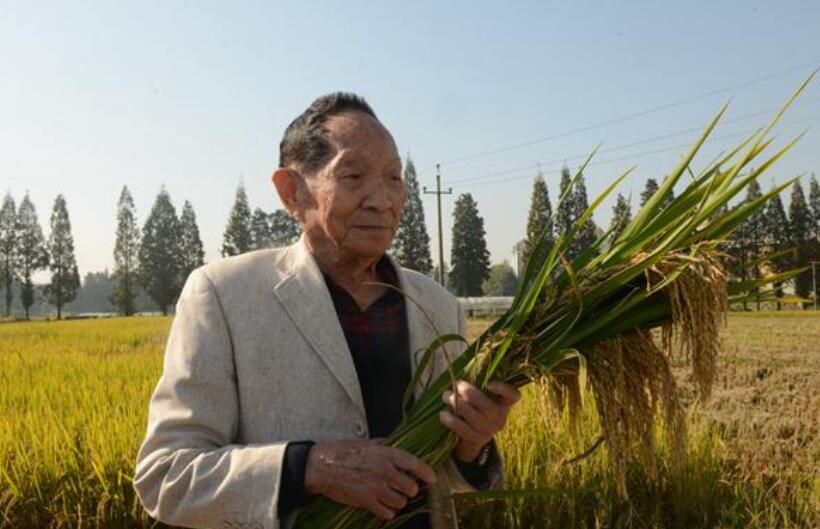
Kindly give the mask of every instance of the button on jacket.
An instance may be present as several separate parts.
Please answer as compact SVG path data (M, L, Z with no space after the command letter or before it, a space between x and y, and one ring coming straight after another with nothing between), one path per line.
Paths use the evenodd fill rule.
M207 528L250 527L277 529L281 526L276 509L285 450L288 442L309 439L317 441L368 437L366 415L354 365L323 276L302 240L287 248L256 251L210 263L190 273L180 296L166 347L163 372L150 401L147 431L136 461L134 488L150 516L172 525ZM392 260L402 289L425 309L433 325L411 300L406 303L412 370L417 362L414 352L424 349L439 333L464 333L464 315L455 298L427 276L401 268ZM474 490L448 459L439 472L439 481L430 491L431 522L434 529L449 529L457 526L450 493ZM491 487L501 486L502 463L496 458L490 471ZM447 369L444 356L439 354L430 367L437 375ZM447 345L450 356L458 355L464 347L454 343ZM297 512L280 527L290 528Z

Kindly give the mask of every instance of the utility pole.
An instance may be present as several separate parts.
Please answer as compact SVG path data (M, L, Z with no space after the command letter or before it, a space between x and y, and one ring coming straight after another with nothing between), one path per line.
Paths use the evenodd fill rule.
M452 188L450 188L446 191L441 191L441 185L440 164L436 164L436 191L428 191L426 186L423 187L423 193L436 195L437 203L438 231L439 265L439 281L441 285L446 287L444 268L443 245L442 211L441 208L441 195L447 195L452 194Z
M817 284L817 280L816 269L817 265L820 265L820 261L809 261L812 268L813 299L814 305L814 310L817 311L818 309L818 301Z

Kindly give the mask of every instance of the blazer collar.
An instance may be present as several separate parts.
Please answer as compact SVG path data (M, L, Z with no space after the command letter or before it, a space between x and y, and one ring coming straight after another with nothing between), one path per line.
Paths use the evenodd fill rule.
M284 308L305 339L319 355L329 370L337 379L351 400L365 417L365 410L355 367L341 326L322 274L315 260L305 245L303 236L300 240L289 248L289 255L285 262L290 264L288 273L285 278L273 286L273 290Z
M322 273L304 241L304 236L291 246L285 261L287 268L284 279L273 285L273 291L290 317L305 339L317 353L342 386L351 400L365 416L365 410L358 378L349 348ZM411 372L415 373L417 365L424 350L435 337L436 333L418 304L425 306L426 301L424 291L406 274L398 263L388 254L387 256L397 275L400 287L404 293L408 328ZM414 390L417 397L423 388L419 386Z

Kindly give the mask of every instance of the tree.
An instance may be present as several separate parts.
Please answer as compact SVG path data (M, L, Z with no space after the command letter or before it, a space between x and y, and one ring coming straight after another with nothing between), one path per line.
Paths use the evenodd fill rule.
M558 206L556 217L555 233L556 239L567 233L569 233L573 227L575 222L572 192L567 190L573 181L568 167L564 166L561 173L559 201L563 196L563 199Z
M451 257L452 268L449 275L451 287L458 296L482 296L482 284L489 274L489 252L486 244L483 218L479 216L477 205L470 193L460 195L455 203Z
M615 241L620 235L632 219L630 205L626 198L620 193L618 193L616 203L613 208L613 215L611 225L610 241Z
M55 200L50 220L50 233L48 241L48 251L50 255L50 267L52 274L50 283L44 287L44 294L49 303L57 307L57 320L61 319L63 307L76 298L77 292L80 287L80 279L74 251L74 245L70 222L65 199L60 193Z
M196 216L193 208L190 202L185 200L180 218L180 280L183 285L185 281L192 271L204 264L204 251L202 242L196 220Z
M426 228L424 214L415 167L409 154L404 169L403 177L406 199L404 208L393 243L393 254L402 266L427 274L432 270L432 261L430 253L430 240Z
M126 316L134 315L136 309L135 300L138 294L139 285L138 262L140 239L140 233L136 217L135 205L127 186L124 186L119 197L117 208L117 227L115 240L114 255L115 267L113 275L117 284L111 295L110 299L117 311Z
M591 218L578 228L570 248L569 257L572 261L596 242L596 227ZM571 196L571 203L573 210L573 223L577 223L589 206L584 177L582 173L575 182Z
M139 266L141 283L147 294L162 312L166 316L169 306L178 296L182 286L180 265L181 261L180 250L181 228L168 192L163 188L158 195L142 231L142 238L139 250Z
M237 189L235 199L224 234L222 250L222 257L238 255L249 251L253 249L253 239L251 231L251 214L244 185L240 183Z
M765 238L765 210L760 209L747 218L731 235L726 251L731 257L732 262L729 267L738 278L742 280L758 278L760 274L758 266L749 264L757 261L762 254L762 248ZM747 188L746 196L743 203L746 204L758 200L762 195L760 187L756 180L752 180ZM758 301L758 309L761 307ZM744 299L744 309L746 308Z
M543 236L544 242L538 263L543 263L547 255L554 244L554 236L552 222L552 209L546 184L540 171L534 181L530 208L527 222L522 263L525 266L537 243Z
M272 243L271 237L270 218L268 214L259 207L254 209L251 219L250 228L252 244L252 249L257 250L271 247Z
M484 295L491 296L513 296L518 286L518 278L510 265L506 262L493 265L490 269L488 278L483 282L483 289Z
M17 219L15 202L11 195L7 193L0 209L0 284L5 291L5 297L6 317L10 316L13 297L13 284L16 277L16 264L18 259L17 238Z
M29 320L29 311L35 300L35 287L32 280L32 276L36 271L46 268L49 263L49 257L41 228L37 219L35 208L27 192L20 204L17 216L18 238L18 250L17 273L21 287L21 301L25 311L25 317Z
M270 230L271 244L273 248L286 246L292 244L298 240L301 234L301 226L285 209L279 209L270 214L269 220Z
M789 244L794 247L795 256L791 267L798 268L807 267L812 259L814 247L811 235L813 224L812 214L806 201L804 192L799 180L792 187L791 199L789 210ZM800 297L808 298L812 291L812 285L811 270L806 270L795 278L795 294Z
M788 248L789 242L789 230L788 221L779 193L771 198L767 204L764 214L764 241L770 253L782 252ZM789 265L789 261L788 257L780 255L771 259L770 264L774 272L778 272L785 271ZM775 293L778 298L783 297L782 282L774 282L773 285ZM780 310L781 305L778 300L776 309Z
M652 178L648 178L646 182L645 189L640 195L641 201L640 203L641 207L645 205L648 200L657 192L659 188L658 184L656 180Z
M814 240L820 245L820 185L815 175L813 173L810 182L809 202L811 210L813 222L812 235Z

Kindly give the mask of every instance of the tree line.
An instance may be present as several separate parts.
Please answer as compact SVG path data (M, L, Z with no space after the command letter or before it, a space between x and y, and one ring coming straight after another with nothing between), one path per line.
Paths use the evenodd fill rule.
M178 216L168 191L164 187L160 190L144 223L140 228L133 198L128 188L124 185L116 205L116 230L113 252L115 267L109 279L115 282L108 299L111 308L124 315L133 315L136 311L138 297L145 294L164 315L177 299L187 277L196 268L204 264L204 250L193 206L186 199ZM27 320L40 292L45 301L56 308L58 320L62 317L64 307L74 301L81 286L67 204L63 195L58 195L52 208L49 237L45 238L28 192L18 206L11 194L7 192L0 210L0 290L4 295L6 317L10 317L15 293L19 296ZM281 209L267 214L260 207L250 212L244 187L240 182L227 224L221 252L224 257L253 250L289 244L298 238L300 231L299 224ZM49 269L52 277L47 285L34 285L34 273ZM99 278L89 273L96 283L108 284L108 275Z

